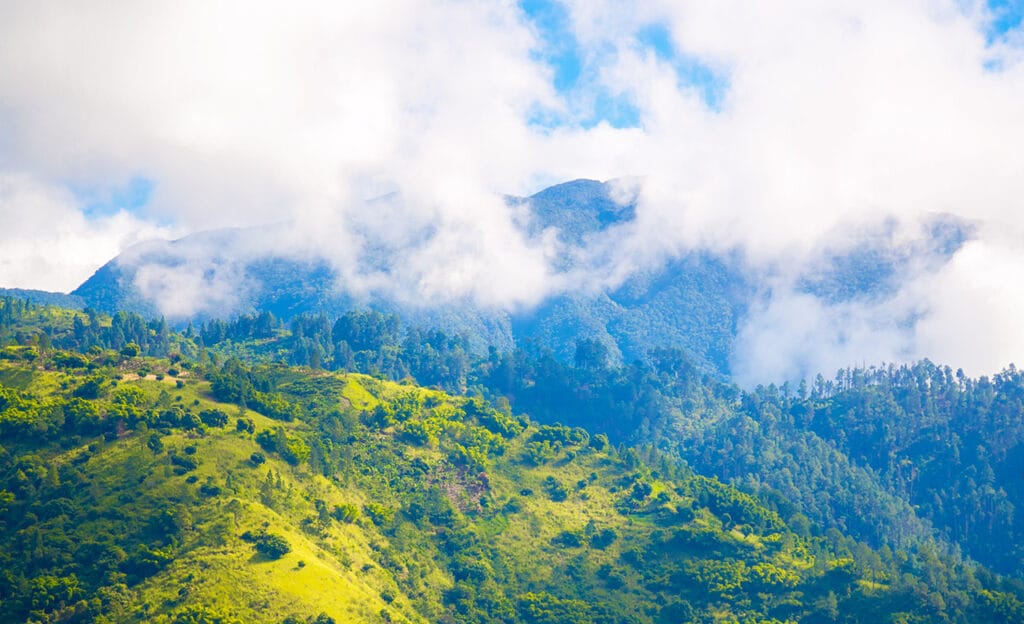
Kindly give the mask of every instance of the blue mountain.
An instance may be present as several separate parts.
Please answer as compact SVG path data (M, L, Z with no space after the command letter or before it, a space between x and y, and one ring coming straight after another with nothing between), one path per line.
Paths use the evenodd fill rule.
M533 309L514 313L480 307L467 299L431 306L402 300L387 292L354 294L326 261L315 258L300 259L270 252L254 252L268 231L234 229L200 233L175 241L156 241L137 246L106 264L71 294L75 301L103 311L127 310L158 316L159 283L145 292L138 286L156 267L172 278L179 270L205 285L211 296L199 306L174 319L176 323L266 310L285 320L300 314L338 315L357 306L400 314L408 323L466 336L475 352L526 345L548 349L562 359L573 359L579 339L593 339L605 344L611 362L639 360L655 347L683 348L695 365L707 371L728 375L735 334L751 301L759 294L758 280L734 258L696 251L665 260L661 265L640 269L618 284L554 295ZM611 183L577 180L547 188L530 197L507 197L523 235L533 238L554 230L559 246L553 269L567 276L600 274L607 259L602 251L634 222L638 208L635 202L622 200ZM796 287L830 302L883 297L895 289L901 269L924 256L943 263L964 242L970 230L955 220L939 219L921 244L897 246L884 231L852 249L826 253L814 271L803 276ZM380 274L388 275L387 253L366 256Z

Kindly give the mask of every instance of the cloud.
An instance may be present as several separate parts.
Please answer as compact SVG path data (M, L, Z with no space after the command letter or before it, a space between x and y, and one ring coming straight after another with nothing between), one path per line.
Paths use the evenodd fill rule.
M68 291L86 279L96 268L126 247L144 239L172 235L172 230L147 224L123 210L94 220L84 218L78 200L70 193L55 189L26 174L0 174L0 214L3 218L0 234L0 283L5 287Z
M326 256L350 287L365 294L390 289L424 302L467 296L488 307L526 307L565 287L613 283L631 271L693 248L739 253L768 284L741 330L740 365L770 375L872 359L931 356L991 370L1020 355L1021 332L1009 311L1019 300L996 279L970 280L973 269L1007 276L1018 267L1019 250L985 228L944 267L907 271L898 293L882 301L836 304L802 293L794 284L822 258L822 250L851 244L862 229L891 221L910 240L932 213L1022 228L1024 66L1019 29L992 36L993 16L983 4L949 0L754 3L653 0L626 4L612 0L567 1L563 30L572 34L576 81L558 79L549 35L513 2L395 0L373 3L301 2L285 14L274 4L190 1L169 4L4 2L0 16L0 174L31 190L5 193L0 218L24 224L26 207L42 202L54 218L7 233L0 263L2 284L63 288L133 240L168 233L153 223L173 223L177 231L279 224L267 246L284 254ZM567 280L551 267L559 254L552 239L523 237L499 195L527 194L547 184L580 177L623 178L638 181L638 217L628 236L602 249L600 272ZM136 212L86 219L81 202L63 189L106 189L140 177L155 182L147 204ZM142 275L143 285L170 303L211 289L199 272ZM987 323L994 338L967 343L946 333L967 318ZM636 124L594 123L610 101L623 104ZM366 270L373 255L387 258L389 274ZM781 323L788 317L806 318L803 328ZM941 298L950 292L972 294L951 303ZM919 321L912 332L903 326L908 314Z
M613 174L612 168L593 166L594 157L565 158L580 144L581 133L571 130L550 135L527 122L534 110L563 107L551 84L551 69L533 56L538 38L515 4L398 0L359 6L330 2L304 2L285 15L270 3L185 2L168 7L90 3L73 7L13 1L0 9L0 118L11 131L0 143L0 168L19 166L55 187L91 187L142 175L157 182L142 218L173 222L187 230L293 222L301 229L294 238L310 240L344 267L356 252L337 253L336 240L356 248L364 241L346 228L352 214L367 211L366 200L390 192L400 192L404 210L389 227L430 222L445 228L437 242L407 258L418 269L436 267L417 281L427 293L444 287L472 291L482 276L496 272L511 287L479 297L484 301L536 301L546 272L542 252L519 239L498 193L523 193L544 179ZM547 142L559 142L560 162L544 157ZM308 240L295 240L297 249L308 250ZM592 140L587 153L599 154Z
M906 361L911 354L911 344L905 327L906 317L898 314L899 307L857 301L832 304L810 294L784 289L755 305L738 334L733 373L740 385L798 380L819 373L828 374L846 366L876 365L881 363Z
M672 254L694 246L741 253L765 283L761 298L741 324L734 366L746 382L774 381L841 366L926 357L962 364L975 374L992 372L1024 354L1024 331L1013 319L1018 293L1014 281L1019 248L994 239L992 227L980 227L975 238L939 270L934 264L902 272L899 292L881 300L832 303L796 288L800 275L817 271L825 249L853 246L866 227L893 222L897 245L908 243L934 213L947 213L980 225L1011 224L1020 232L1024 123L1017 110L1024 99L1024 73L1018 32L992 43L986 33L992 17L983 5L907 1L868 3L747 3L653 2L636 11L615 13L615 2L572 3L580 39L618 51L602 75L607 84L628 93L640 111L644 129L632 166L644 174L638 235L628 254ZM673 46L682 54L699 60L728 86L716 108L708 107L701 87L639 38L646 24L667 23ZM963 339L964 327L978 327L979 336Z
M993 372L994 368L1012 362L1020 364L1024 353L1024 333L1020 325L1020 311L1024 309L1024 285L1020 278L1024 273L1024 238L1020 229L1004 226L979 240L971 241L939 271L912 285L913 294L924 303L924 313L914 329L916 351L939 362L948 363L975 375Z

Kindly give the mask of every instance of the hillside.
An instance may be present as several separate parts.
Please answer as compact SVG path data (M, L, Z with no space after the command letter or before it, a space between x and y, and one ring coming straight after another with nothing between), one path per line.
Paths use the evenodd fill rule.
M0 288L0 297L16 299L28 301L38 304L56 306L69 309L83 309L85 306L85 300L75 295L36 290L29 290L17 288Z
M786 521L755 498L682 466L659 452L616 447L581 428L538 424L506 406L359 375L273 365L250 367L235 360L181 357L190 338L170 334L170 358L143 357L133 342L116 351L97 346L85 354L48 347L71 335L72 328L24 335L33 344L4 346L0 360L0 480L4 501L0 617L3 621L292 622L483 622L876 621L1018 621L1022 613L1019 590L987 572L927 547L876 550L833 531L822 535Z
M463 340L403 324L398 317L352 311L333 322L325 317L296 317L286 329L271 330L272 319L265 315L204 324L195 339L221 355L370 373L394 379L414 378L421 383L461 393L471 388L545 423L560 422L607 434L615 444L651 445L701 471L759 495L785 518L803 516L821 531L836 529L878 547L900 548L934 539L949 552L959 551L1005 574L1021 575L1020 549L998 545L1020 543L1023 485L1016 472L1024 446L1021 377L1012 367L994 378L969 379L926 361L910 367L845 370L829 381L820 378L812 384L760 387L748 393L701 372L680 349L663 349L625 366L613 366L603 342L579 341L570 364L541 348L474 357Z

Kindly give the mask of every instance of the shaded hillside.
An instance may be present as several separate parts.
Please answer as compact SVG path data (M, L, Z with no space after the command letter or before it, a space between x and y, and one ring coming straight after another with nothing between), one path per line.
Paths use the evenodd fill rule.
M552 298L530 313L513 317L513 331L521 343L531 342L549 348L559 358L568 362L574 355L577 341L581 339L599 340L608 347L612 362L623 363L646 359L650 349L672 346L685 349L696 363L706 370L721 373L728 372L732 355L733 337L750 291L741 275L721 260L702 254L695 254L672 261L659 270L639 272L619 287L593 296L565 295Z
M1013 366L992 377L968 378L962 373L924 361L913 366L842 370L833 381L818 380L808 398L788 401L788 410L806 426L857 462L875 471L891 491L910 502L951 540L964 546L965 553L1011 575L1024 569L1024 375Z

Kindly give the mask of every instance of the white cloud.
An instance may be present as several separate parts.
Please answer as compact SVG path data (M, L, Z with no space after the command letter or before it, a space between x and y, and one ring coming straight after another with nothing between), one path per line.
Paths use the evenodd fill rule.
M84 218L75 198L69 193L51 188L28 175L0 175L0 215L2 219L0 230L0 283L5 287L69 291L86 279L102 264L126 247L144 239L170 235L170 231L141 221L123 211L94 220Z
M575 0L567 3L584 62L597 61L601 86L636 103L642 128L536 128L527 121L540 107L589 118L579 105L593 98L555 93L550 69L538 58L539 37L514 2L395 0L373 3L301 2L282 12L278 4L192 1L165 4L4 2L0 13L0 173L26 172L34 190L5 194L0 219L21 225L4 233L0 283L64 289L133 239L160 231L138 220L174 222L184 230L294 221L272 246L327 256L358 291L380 290L390 278L416 298L473 297L485 305L524 306L565 285L550 269L551 240L522 240L497 193L528 193L544 184L579 177L640 176L641 204L633 235L614 247L621 271L693 247L739 251L784 284L827 246L836 246L866 224L892 219L909 231L935 211L1022 228L1024 75L1019 32L992 46L986 43L984 5L951 0L752 3L740 2ZM984 227L979 237L940 272L916 271L900 295L886 303L844 308L804 299L783 286L753 314L743 336L751 358L770 349L769 333L788 336L786 361L765 369L784 374L797 360L823 366L872 358L933 355L991 370L1020 355L1022 329L1010 320L1017 296L967 276L978 267L1017 268L1018 248L993 241ZM83 218L73 196L52 189L105 187L141 174L157 183L145 213L92 220ZM666 62L637 42L639 30L656 21L667 24L676 50L718 72L728 83L717 112ZM360 274L357 262L367 239L394 250L394 276ZM981 319L1006 340L962 342L942 329L967 317ZM909 338L892 324L905 316L913 296L925 303L919 331ZM149 282L164 293L206 287L201 282L160 278ZM30 227L23 214L35 201L56 217ZM397 191L402 205L384 210L365 199ZM807 314L807 327L781 330L780 317ZM975 295L952 305L937 299L948 288ZM989 302L986 310L971 307L972 298ZM420 240L423 228L434 228L435 238ZM833 340L840 328L854 339Z
M602 73L609 85L630 93L641 111L645 132L636 149L635 170L645 174L639 241L631 253L673 251L689 246L742 250L751 264L777 281L765 302L753 307L741 330L734 366L747 381L770 381L839 366L924 357L962 364L976 374L992 372L1024 355L1024 329L1017 321L1020 246L994 240L988 226L939 273L929 266L907 272L901 292L883 301L832 304L795 291L791 280L820 257L822 248L848 246L866 226L892 220L909 237L935 212L948 213L978 224L1004 223L1021 232L1024 189L1024 119L1018 114L1024 98L1024 66L1016 34L1004 45L987 46L983 4L909 2L645 3L646 10L615 13L616 2L574 2L576 21L588 41L616 47L616 61ZM730 85L717 113L702 106L700 90L681 84L676 69L636 43L637 30L657 19L669 23L675 48L721 73ZM916 331L907 328L907 319L920 319Z
M552 140L525 121L537 106L561 106L550 84L551 69L531 56L537 40L513 2L477 3L398 0L367 5L330 2L303 2L284 13L270 3L187 2L156 6L102 3L68 6L13 2L0 7L0 120L13 131L0 146L0 169L16 165L57 186L68 183L86 187L143 174L157 183L145 216L172 220L188 230L289 221L307 226L301 238L311 238L341 264L353 254L339 253L331 241L361 242L344 229L347 214L367 209L363 201L381 192L400 191L409 222L432 221L451 228L416 269L431 272L418 281L428 290L443 286L473 293L481 275L497 271L511 287L480 297L487 301L535 301L546 270L542 253L521 242L497 193L528 191L539 178L614 174L613 168L594 166L595 157L572 157L581 133L561 132ZM558 142L560 161L545 156L547 142Z
M1011 362L1021 364L1024 351L1024 333L1021 316L1024 305L1024 241L1019 228L1007 228L984 239L970 242L941 270L914 285L914 293L924 304L924 314L914 329L917 354L964 369L970 375L988 374Z
M735 359L733 374L741 385L797 380L819 373L829 374L843 367L874 365L886 362L906 361L910 355L911 342L902 324L907 320L899 306L854 302L830 304L810 294L783 289L770 298L754 306L746 323L737 336L737 351L740 355Z

